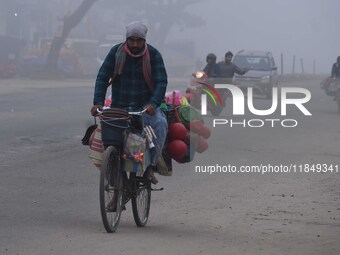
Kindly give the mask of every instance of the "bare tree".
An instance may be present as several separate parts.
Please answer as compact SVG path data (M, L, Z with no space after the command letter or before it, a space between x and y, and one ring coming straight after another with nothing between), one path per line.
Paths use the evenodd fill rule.
M61 35L54 36L51 46L48 56L47 55L46 68L48 73L55 73L57 69L57 65L61 49L64 43L72 29L79 24L79 23L89 10L94 3L99 0L83 0L83 1L78 8L72 14L68 15L66 15L63 19L63 24L62 31Z
M149 29L152 34L157 35L155 44L163 48L167 37L173 27L179 27L179 29L183 30L188 27L198 27L202 26L206 23L203 18L197 15L189 13L186 9L191 5L196 4L205 0L121 0L116 0L113 4L112 0L101 0L100 3L107 8L123 8L127 10L126 19L131 20L132 16L134 20L139 19L147 21L149 25ZM68 15L63 18L63 25L61 34L54 37L51 46L47 59L45 73L47 70L47 75L57 73L57 65L61 49L64 43L72 29L79 24L82 19L97 0L83 0L79 7L72 14Z

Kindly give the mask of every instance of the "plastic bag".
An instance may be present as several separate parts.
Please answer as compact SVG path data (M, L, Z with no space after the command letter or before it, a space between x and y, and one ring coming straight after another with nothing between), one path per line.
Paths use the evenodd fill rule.
M167 104L175 106L180 106L182 103L182 95L180 91L178 90L173 90L175 91L166 92L165 96L165 100Z
M142 163L146 148L146 138L138 134L133 133L129 133L126 140L125 147L123 153L123 158L128 159L134 161L138 163Z

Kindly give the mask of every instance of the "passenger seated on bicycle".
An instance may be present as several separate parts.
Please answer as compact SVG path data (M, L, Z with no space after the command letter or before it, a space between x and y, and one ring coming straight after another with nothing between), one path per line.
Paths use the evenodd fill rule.
M165 96L167 85L167 74L162 57L158 50L152 46L146 43L147 28L141 21L136 21L126 25L126 41L117 45L113 46L105 59L99 71L96 81L94 95L93 106L91 109L91 114L96 115L98 109L102 109L108 85L112 83L112 99L111 108L119 108L131 111L138 111L146 108L145 123L150 124L154 130L157 137L158 149L152 148L150 151L151 161L151 165L146 171L147 178L155 185L158 181L154 174L159 156L160 156L167 134L167 122L165 116L159 107Z

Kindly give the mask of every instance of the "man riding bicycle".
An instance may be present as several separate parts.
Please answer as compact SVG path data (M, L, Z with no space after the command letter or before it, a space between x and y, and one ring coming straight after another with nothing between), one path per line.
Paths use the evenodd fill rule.
M167 122L163 113L159 107L164 99L167 86L167 75L163 60L161 55L157 49L146 43L147 28L141 21L136 21L126 25L126 41L117 45L113 46L104 61L100 69L96 80L93 103L91 110L91 115L96 116L98 108L100 111L104 104L107 88L111 83L112 95L112 99L111 108L119 108L131 111L139 111L142 109L146 109L145 121L151 125L156 135L158 145L150 150L151 161L151 165L146 171L146 176L152 184L157 184L158 181L154 175L158 159L161 153L167 134Z

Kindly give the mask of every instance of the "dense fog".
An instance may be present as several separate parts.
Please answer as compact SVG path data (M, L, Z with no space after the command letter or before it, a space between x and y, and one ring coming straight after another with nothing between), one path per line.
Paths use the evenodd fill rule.
M271 51L275 58L277 66L281 70L281 53L283 57L283 73L292 73L293 57L295 55L295 73L301 72L301 59L306 73L312 73L314 60L316 73L330 73L331 66L340 54L339 16L340 0L255 0L225 0L141 1L132 0L120 1L96 0L85 14L79 24L73 28L68 38L77 38L96 40L100 44L106 43L113 44L123 40L125 35L125 26L128 22L139 19L145 22L149 28L147 42L156 46L161 51L168 66L186 66L190 69L202 67L205 63L205 56L212 51L218 56L218 60L223 60L224 53L231 50L234 54L241 49L252 50ZM43 38L52 38L62 30L62 21L65 16L71 14L79 7L83 0L68 1L64 0L51 0L47 1L37 0L16 0L10 1L0 0L0 36L7 36L20 39L24 45L20 53L23 56L31 54L32 50L42 47L41 42ZM1 41L2 52L9 53L5 50L7 45Z
M316 59L316 71L329 73L332 65L340 54L340 45L339 47L340 35L339 31L340 17L339 13L340 7L340 1L336 0L287 0L283 1L279 0L231 0L227 1L217 0L213 0L206 3L198 4L190 10L199 13L206 19L207 25L201 29L196 29L193 33L188 31L179 35L173 34L178 37L191 35L197 43L198 52L216 52L222 59L224 51L231 50L235 52L241 49L252 49L272 51L276 58L277 63L279 66L280 54L283 53L286 72L291 72L293 55L296 55L296 60L304 59L305 67L305 72L312 72L313 57ZM296 62L296 70L301 71L300 64Z

